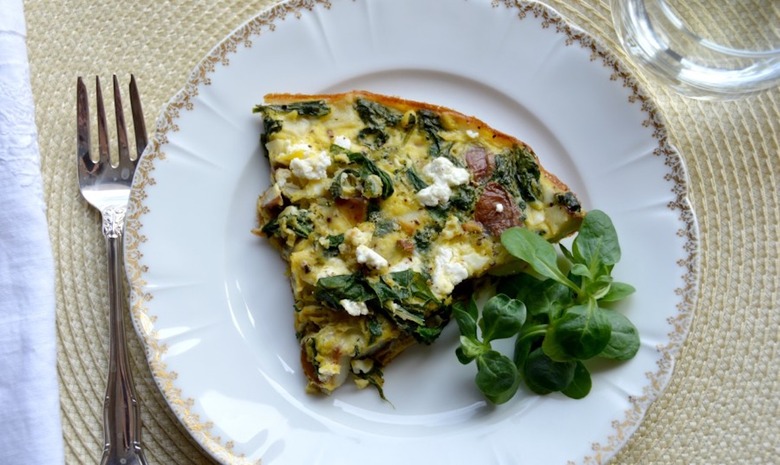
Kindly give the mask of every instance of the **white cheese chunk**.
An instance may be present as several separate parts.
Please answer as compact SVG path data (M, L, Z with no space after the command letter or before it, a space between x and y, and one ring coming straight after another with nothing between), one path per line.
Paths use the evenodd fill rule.
M505 207L504 206L502 203L497 203L496 202L495 207L496 212L500 213L503 212Z
M467 183L471 177L469 171L464 168L456 167L447 157L438 157L423 167L423 173L435 183L444 183L451 187L461 185Z
M302 157L294 158L290 161L290 168L293 174L299 178L311 180L319 180L327 177L327 169L331 164L331 159L329 154L325 151L320 151L306 150Z
M342 306L350 315L355 316L366 315L369 311L365 303L366 302L356 302L351 300L345 299L338 301Z
M461 258L452 248L445 246L441 246L436 249L433 268L431 289L437 296L445 296L450 294L456 285L468 278L469 272L465 265L461 262Z
M441 205L447 202L452 194L451 187L462 185L468 183L470 176L469 171L463 168L457 167L446 157L438 157L426 165L423 169L423 174L433 183L427 187L422 189L416 194L418 201L426 206L434 206Z
M479 134L477 131L471 130L470 129L466 131L466 135L471 139L475 139L477 138Z
M363 264L371 268L378 269L384 268L388 266L387 260L378 253L366 245L359 245L356 249L356 259L358 263Z
M338 146L346 150L350 150L352 145L350 139L345 136L341 135L337 135L334 139L333 143Z
M431 207L440 205L447 202L452 194L452 191L447 184L438 183L434 183L425 188L424 188L417 192L416 197L421 204Z

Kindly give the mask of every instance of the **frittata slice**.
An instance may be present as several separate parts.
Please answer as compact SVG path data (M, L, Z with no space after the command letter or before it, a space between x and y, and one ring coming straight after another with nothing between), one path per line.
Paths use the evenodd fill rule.
M577 230L584 214L577 199L564 183L543 169L529 145L493 129L479 120L442 107L359 91L328 95L270 94L253 111L262 115L264 130L261 136L272 172L271 187L257 200L258 234L268 237L288 263L295 306L295 331L301 347L301 360L310 391L330 393L352 376L361 388L370 384L382 389L382 368L411 344L433 342L448 322L453 290L462 282L480 276L511 259L500 243L500 232L515 225L528 228L554 242Z

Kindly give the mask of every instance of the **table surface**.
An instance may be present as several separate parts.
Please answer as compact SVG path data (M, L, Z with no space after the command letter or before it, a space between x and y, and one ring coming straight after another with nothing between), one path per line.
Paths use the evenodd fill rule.
M776 355L780 322L779 288L780 190L780 88L734 102L701 102L680 97L638 75L640 81L667 121L671 141L679 150L688 168L690 197L700 225L700 291L689 336L683 346L669 386L649 410L643 423L612 462L623 464L771 464L780 456L780 370ZM135 75L140 83L149 128L165 102L185 84L191 70L220 39L274 1L247 1L233 0L160 2L147 0L117 4L108 0L47 2L29 0L25 2L32 87L35 100L44 185L57 277L58 368L67 464L98 462L102 439L102 402L107 342L105 257L101 246L87 252L82 245L84 239L101 244L98 214L81 201L73 175L75 76ZM152 378L140 343L128 324L132 365L141 402L145 442L150 463L211 463L173 417ZM620 56L606 1L549 0L548 4L598 39Z

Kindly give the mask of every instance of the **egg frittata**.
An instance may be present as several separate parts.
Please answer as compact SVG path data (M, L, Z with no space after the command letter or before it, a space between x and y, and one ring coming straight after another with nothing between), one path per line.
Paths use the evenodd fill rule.
M257 200L258 227L255 233L269 238L288 264L294 301L295 332L301 347L301 362L311 392L330 393L351 377L361 387L372 385L382 391L382 368L412 343L433 343L449 320L453 291L462 282L479 277L511 258L500 243L500 233L513 225L528 228L554 242L577 230L584 214L577 198L561 180L544 170L532 149L521 141L493 129L481 121L443 107L360 91L339 94L319 95L270 94L253 111L262 115L263 129L261 137L271 169L271 185Z

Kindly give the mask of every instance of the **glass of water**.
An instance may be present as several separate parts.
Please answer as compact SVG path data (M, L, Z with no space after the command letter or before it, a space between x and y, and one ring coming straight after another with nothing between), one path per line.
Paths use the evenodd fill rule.
M780 0L611 0L612 17L620 41L629 56L651 75L683 95L706 100L723 100L734 99L780 85Z

